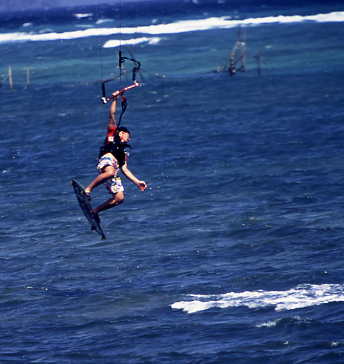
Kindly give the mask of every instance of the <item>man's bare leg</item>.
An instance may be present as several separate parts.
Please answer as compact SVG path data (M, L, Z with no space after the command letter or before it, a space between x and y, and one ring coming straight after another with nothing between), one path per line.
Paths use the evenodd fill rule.
M112 198L109 199L102 204L95 208L93 211L94 214L98 214L100 212L114 207L119 205L120 204L124 201L124 193L122 192L117 192L119 193L114 194Z
M106 179L111 178L115 175L115 169L111 166L107 166L103 169L105 170L97 176L85 189L86 194L90 194L92 190L100 184L104 182Z

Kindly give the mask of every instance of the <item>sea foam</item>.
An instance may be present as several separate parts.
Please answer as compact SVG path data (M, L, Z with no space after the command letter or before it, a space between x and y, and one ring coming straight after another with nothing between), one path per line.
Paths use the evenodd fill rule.
M190 294L191 301L180 301L172 304L170 308L182 310L187 313L193 313L213 308L226 308L244 306L254 309L259 308L274 307L275 311L291 310L333 302L344 302L344 286L340 284L324 284L318 285L304 284L286 291L267 291L261 290L255 291L233 292L217 295L200 295Z
M147 43L151 45L160 43L161 38L157 37L139 37L141 38L136 38L125 40L110 40L106 42L103 46L103 48L111 48L118 47L126 45L135 45L143 43Z
M78 19L81 19L88 18L94 15L92 14L94 13L77 13L72 15L74 16L74 17Z
M95 36L108 36L116 34L126 35L139 34L157 35L170 34L175 34L196 31L203 31L213 29L220 29L233 28L239 26L250 26L277 23L283 24L287 23L304 22L310 21L315 22L344 22L344 12L330 12L332 13L303 16L298 15L288 16L277 16L256 18L240 19L233 19L229 17L213 17L201 19L186 20L163 24L154 24L146 26L126 27L100 28L95 27L90 29L76 30L61 33L53 32L43 34L27 33L21 32L0 34L0 43L26 41L41 41L64 40L90 37ZM78 17L81 18L81 13Z

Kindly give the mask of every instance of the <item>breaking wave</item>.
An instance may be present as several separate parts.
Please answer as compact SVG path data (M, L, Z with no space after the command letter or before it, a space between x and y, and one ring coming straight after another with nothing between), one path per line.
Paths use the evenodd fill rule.
M332 302L344 302L344 286L339 284L325 284L319 285L303 284L287 291L265 291L261 290L255 291L233 292L217 295L198 295L192 294L188 296L194 300L174 302L171 306L172 309L178 309L188 313L193 313L206 310L213 308L226 308L244 306L251 308L259 308L274 307L275 311L291 310L324 304Z
M122 45L135 45L143 43L147 43L151 45L157 44L160 42L161 38L157 37L150 37L152 38L144 37L139 37L141 38L136 38L125 40L110 40L106 42L103 46L103 48L111 48L118 47Z
M133 34L145 34L154 35L173 34L196 31L201 31L213 29L220 29L233 28L239 26L251 26L264 24L305 22L309 21L316 22L344 22L344 12L330 12L332 13L303 16L298 15L288 16L277 16L256 18L240 19L233 19L230 17L212 17L204 19L199 19L178 21L165 24L155 24L144 26L129 27L97 28L98 27L80 30L76 30L65 32L51 32L43 34L19 32L13 33L6 33L0 34L0 43L10 42L66 40L71 39L83 38L95 36L108 36L116 34L130 35ZM90 16L93 14L75 14L76 17L81 18Z

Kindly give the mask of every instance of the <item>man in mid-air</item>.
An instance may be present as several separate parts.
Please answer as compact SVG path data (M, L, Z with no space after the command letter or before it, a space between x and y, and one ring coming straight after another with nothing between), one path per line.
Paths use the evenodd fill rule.
M128 169L128 156L127 149L130 148L129 143L131 135L129 130L125 127L118 126L116 116L117 100L118 96L122 95L123 91L117 91L112 94L113 100L110 106L107 133L104 143L100 149L99 156L99 160L97 165L98 175L85 189L85 193L89 196L94 188L105 182L108 190L112 196L109 199L92 210L96 220L100 222L98 214L102 211L106 210L121 204L124 200L124 190L121 179L118 175L120 171L143 192L148 187L144 180L140 180Z

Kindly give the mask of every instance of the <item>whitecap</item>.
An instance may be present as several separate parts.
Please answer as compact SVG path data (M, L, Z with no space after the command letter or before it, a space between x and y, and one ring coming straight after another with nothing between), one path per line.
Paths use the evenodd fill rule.
M227 308L245 306L252 309L272 307L277 311L292 310L334 302L344 302L344 285L338 284L325 284L317 285L305 284L286 291L266 291L262 290L254 291L232 292L216 295L199 295L191 294L187 296L194 300L174 302L170 307L174 309L179 309L187 313L193 313L213 308Z
M332 13L303 16L298 15L288 16L277 16L257 18L251 18L239 20L228 17L213 17L202 19L183 20L165 24L155 24L144 26L131 27L97 28L69 31L60 33L54 32L43 34L32 34L19 32L17 33L10 33L0 34L0 42L35 41L41 41L62 40L82 38L97 36L108 36L116 34L135 34L139 33L152 35L171 34L175 34L196 31L203 31L213 29L224 29L233 28L239 26L255 26L263 24L281 23L281 24L312 21L315 22L344 22L344 12L332 12Z
M278 322L279 324L280 319L276 319L278 320L269 321L261 323L256 325L257 328L262 328L264 327L269 328L277 326Z
M77 13L72 15L78 19L82 19L87 18L93 16L93 13Z
M98 19L96 22L97 25L105 23L113 22L113 20L111 19Z
M135 45L143 43L147 43L151 45L158 44L162 38L156 37L149 38L145 37L140 37L142 38L136 38L125 40L110 40L106 42L103 46L103 48L112 48L127 45Z

